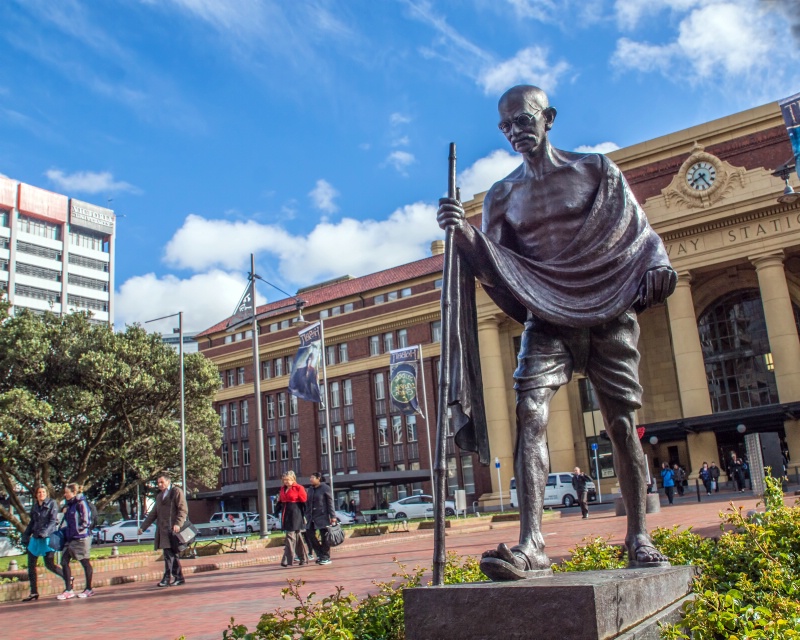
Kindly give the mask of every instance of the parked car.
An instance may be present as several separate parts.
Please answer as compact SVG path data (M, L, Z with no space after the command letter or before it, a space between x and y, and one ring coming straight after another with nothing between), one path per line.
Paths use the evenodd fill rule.
M258 514L256 514L247 520L246 525L246 529L247 533L260 532L260 518ZM267 514L267 531L273 531L281 529L280 520L271 514Z
M121 520L102 528L100 532L100 536L103 542L113 542L117 544L128 541L145 540L153 540L155 537L156 526L152 523L140 536L136 534L141 523L136 520Z
M560 506L571 507L578 502L576 493L572 486L572 480L573 474L568 472L549 473L545 489L544 506ZM510 485L510 500L512 508L518 508L519 504L517 496L516 481L512 477ZM590 502L597 500L596 486L591 480L587 484L587 497Z
M340 524L351 524L356 521L352 514L348 512L340 510L335 510L336 517Z
M11 523L4 519L0 519L0 536L7 536L12 527Z
M395 519L432 518L434 514L434 500L432 496L428 495L415 495L392 502L388 506L389 510L394 510L395 514L388 517L394 517ZM452 516L456 514L455 505L454 501L450 500L445 500L445 516Z
M257 515L250 512L232 511L214 513L209 520L209 528L217 534L232 533L243 533L248 530L247 526L248 518Z

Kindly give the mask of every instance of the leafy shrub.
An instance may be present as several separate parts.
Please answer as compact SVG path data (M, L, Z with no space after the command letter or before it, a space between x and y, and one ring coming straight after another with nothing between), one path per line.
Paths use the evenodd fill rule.
M296 601L296 606L290 609L282 609L262 615L255 631L251 632L243 625L237 625L232 617L228 629L223 632L223 640L290 640L297 638L304 640L401 640L405 637L403 589L417 587L423 584L424 569L418 567L409 573L403 564L398 564L399 568L393 577L399 579L388 582L377 582L378 592L359 601L354 594L343 595L343 587L337 587L336 593L317 601L313 592L303 596L301 590L305 581L289 579L287 587L282 590L282 598ZM477 581L485 579L479 568L479 561L470 557L462 559L451 551L446 558L444 580L446 584L454 584Z
M722 517L723 524L734 525L735 531L723 533L718 541L703 541L689 532L678 533L676 529L661 530L654 536L663 552L676 564L696 564L701 571L693 586L695 598L684 605L684 619L682 623L664 628L663 637L672 640L691 638L695 640L740 639L781 640L800 637L800 507L784 507L780 481L767 476L764 500L767 512L748 519L733 505Z
M590 540L584 539L584 544L570 550L571 556L570 558L552 566L555 572L600 570L625 568L627 562L623 548L617 545L610 545L608 539L599 537Z

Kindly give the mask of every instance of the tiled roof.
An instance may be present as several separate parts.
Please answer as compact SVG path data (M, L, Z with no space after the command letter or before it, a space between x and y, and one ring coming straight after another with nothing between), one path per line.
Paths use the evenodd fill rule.
M303 292L297 296L306 301L306 307L311 307L406 281L423 276L441 272L443 267L443 254L438 254L427 258L356 278L338 282ZM294 298L284 298L258 307L257 314L259 315L280 309L294 303ZM195 335L196 339L224 330L230 317Z

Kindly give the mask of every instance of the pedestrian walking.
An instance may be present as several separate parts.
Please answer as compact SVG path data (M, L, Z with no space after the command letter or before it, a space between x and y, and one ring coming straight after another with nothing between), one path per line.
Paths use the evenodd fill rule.
M685 472L676 462L673 466L673 475L675 482L678 495L681 497L684 495L684 490Z
M591 478L582 472L579 467L575 467L573 472L572 481L573 488L576 492L583 519L588 518L588 492L587 485L591 480Z
M164 573L162 579L157 586L163 587L184 585L185 580L179 558L181 544L175 534L179 533L187 518L188 512L188 507L184 493L180 488L172 485L170 473L162 472L157 476L157 485L160 491L155 498L154 504L138 531L140 536L155 520L157 529L154 544L156 550L162 550L164 559Z
M745 490L745 472L744 461L737 457L736 453L732 452L730 462L728 468L728 475L733 479L736 490L743 493Z
M39 557L44 557L45 568L63 578L63 573L60 567L54 563L54 551L49 544L49 537L58 527L58 505L50 496L47 487L39 486L34 491L35 500L32 506L28 525L22 535L21 540L27 550L28 570L28 576L30 588L30 594L21 601L26 602L37 600L39 596L37 584L37 565Z
M701 469L698 474L699 479L702 481L707 492L707 495L711 495L712 483L712 478L710 469L708 466L707 462L703 462L703 465Z
M662 486L663 486L670 505L674 504L674 500L675 482L673 472L670 468L667 462L663 462L662 465L661 475L662 479Z
M291 566L296 557L301 567L309 562L302 536L302 532L305 528L305 510L307 495L305 488L297 482L295 472L290 470L283 474L282 478L283 484L280 491L278 504L280 509L281 528L285 532L284 553L281 563L282 567Z
M92 520L91 511L79 485L75 483L69 483L64 489L64 496L66 503L66 511L63 525L65 540L61 561L62 577L65 583L65 591L57 596L57 600L66 600L76 597L73 587L74 581L70 568L70 561L75 558L83 568L85 576L85 589L80 593L76 595L80 598L87 598L93 596L92 581L93 570L90 560L90 554L92 538Z
M718 466L712 461L709 468L710 475L712 483L711 486L712 490L716 493L720 492L719 491L719 480L721 472Z
M330 564L330 545L328 535L328 527L337 521L335 513L332 491L328 485L322 481L322 475L319 471L310 475L310 487L307 492L306 513L306 528L309 534L309 538L317 558L316 563L322 565ZM319 531L319 538L316 536Z

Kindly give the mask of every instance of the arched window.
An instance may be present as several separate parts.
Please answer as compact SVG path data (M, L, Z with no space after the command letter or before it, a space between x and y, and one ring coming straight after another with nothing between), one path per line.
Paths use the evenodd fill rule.
M734 291L718 299L701 315L698 326L704 359L707 378L713 413L778 403L778 395L763 309L759 291L755 289Z

